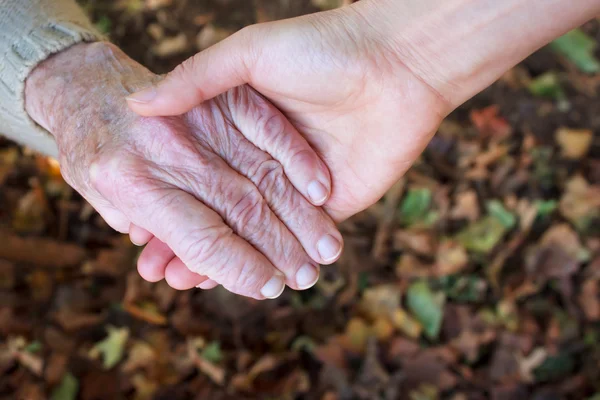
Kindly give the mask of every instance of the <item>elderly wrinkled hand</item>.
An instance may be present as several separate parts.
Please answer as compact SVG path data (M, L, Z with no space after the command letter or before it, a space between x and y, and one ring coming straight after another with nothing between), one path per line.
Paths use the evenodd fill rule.
M329 173L325 165L302 137L276 108L249 87L240 87L203 104L178 117L141 118L127 109L124 97L156 80L155 76L108 43L78 45L47 60L33 72L26 82L27 109L31 117L55 136L60 155L61 170L67 182L92 204L114 229L131 235L138 244L150 241L139 258L139 266L146 280L157 280L165 276L171 286L181 289L197 286L207 288L220 284L232 292L260 299L277 297L287 285L294 289L306 289L317 281L320 265L336 261L342 249L342 239L333 222L319 206L326 201L331 189Z

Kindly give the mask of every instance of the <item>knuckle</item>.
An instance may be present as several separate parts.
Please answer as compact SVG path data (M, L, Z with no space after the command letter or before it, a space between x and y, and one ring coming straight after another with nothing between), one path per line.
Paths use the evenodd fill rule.
M90 169L90 183L95 190L104 195L110 198L111 201L120 204L128 204L143 198L153 184L148 170L143 161L134 156L127 154L117 153L110 156L102 155L92 162Z
M255 187L248 185L248 188L235 203L231 208L229 215L229 219L237 232L254 232L259 233L262 231L260 228L268 218L269 212L268 206L261 195Z
M288 193L291 188L281 164L275 160L270 159L258 163L254 170L250 173L250 178L260 192L270 197L279 197L292 193Z
M279 140L285 138L286 121L283 115L274 112L270 109L270 105L263 101L261 101L256 106L256 112L259 117L257 123L257 130L261 135L265 144L272 144L276 146Z
M291 154L289 158L289 165L308 166L315 165L319 166L320 163L315 164L318 158L312 149L303 147L299 147L301 148L295 149L290 151Z
M192 146L190 139L182 132L186 132L186 128L177 125L179 121L175 119L166 117L161 117L157 118L153 118L139 119L136 123L135 132L144 132L144 134L137 135L138 140L136 144L140 149L144 149L144 153L151 157L160 157L166 154L177 153L188 154Z

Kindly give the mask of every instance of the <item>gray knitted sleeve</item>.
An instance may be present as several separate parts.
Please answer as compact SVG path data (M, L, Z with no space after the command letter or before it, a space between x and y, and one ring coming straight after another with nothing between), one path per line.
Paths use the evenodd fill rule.
M56 147L51 135L29 118L24 106L24 83L30 72L42 61L51 55L80 42L96 41L104 38L97 32L74 0L0 0L0 134L34 149L50 155L56 155Z

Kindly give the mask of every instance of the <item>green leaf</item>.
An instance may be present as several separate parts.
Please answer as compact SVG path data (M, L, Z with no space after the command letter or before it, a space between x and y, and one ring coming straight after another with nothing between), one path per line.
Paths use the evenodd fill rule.
M95 26L101 33L108 34L110 31L112 27L112 23L111 19L107 16L106 15L102 15L95 24Z
M441 327L443 316L445 300L445 295L440 292L437 293L432 290L426 281L420 280L410 285L407 292L407 306L410 311L417 319L423 327L425 335L430 339L435 339L438 337Z
M317 346L314 340L308 336L299 336L292 342L291 347L290 345L291 349L292 350L297 352L303 350L310 352L312 352Z
M462 275L446 276L439 279L440 283L443 287L443 290L450 299L462 302L478 302L483 300L487 290L487 284L485 280L474 274L470 274L468 275Z
M213 341L206 346L202 351L201 356L206 360L214 364L217 364L221 362L223 358L223 355L220 347L220 343L216 341Z
M575 29L557 39L550 44L551 49L557 53L567 58L577 66L582 72L591 73L595 73L600 72L600 62L595 58L594 54L597 44L595 40L579 29Z
M557 75L553 72L548 72L541 75L531 81L527 88L535 96L548 98L556 100L561 99L565 97L564 91L560 85Z
M400 215L401 221L407 225L411 225L426 218L431 204L432 194L430 190L426 188L418 188L409 190L402 203L400 209Z
M106 369L110 369L120 362L123 356L124 348L129 336L129 328L118 328L111 326L107 327L108 336L103 340L99 342L91 349L90 354L91 357L95 358L102 354L103 362L103 367Z
M537 208L537 216L540 217L544 217L549 215L553 213L558 207L558 202L555 200L539 200L534 203L536 208Z
M42 348L42 343L36 340L28 344L24 349L26 351L30 353L35 353L39 352Z
M489 215L497 218L507 229L511 229L515 226L516 222L516 218L513 214L506 210L501 202L497 200L491 200L486 203L486 208Z
M546 382L556 380L569 374L575 368L575 362L571 355L563 353L554 356L548 357L543 363L534 370L534 374L536 382Z
M468 250L478 253L485 254L489 253L500 242L507 230L506 225L494 216L487 216L467 227L456 236L456 240Z
M68 371L63 377L61 382L54 390L51 396L51 400L75 400L79 389L79 384L77 379Z

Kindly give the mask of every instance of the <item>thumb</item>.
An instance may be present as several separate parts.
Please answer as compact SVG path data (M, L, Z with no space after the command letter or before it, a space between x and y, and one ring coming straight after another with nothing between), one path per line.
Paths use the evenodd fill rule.
M256 58L253 45L255 28L251 26L243 29L213 46L191 57L178 66L155 86L150 87L126 97L129 107L136 113L143 116L167 116L183 114L204 101L212 98L230 89L249 82L251 68Z

